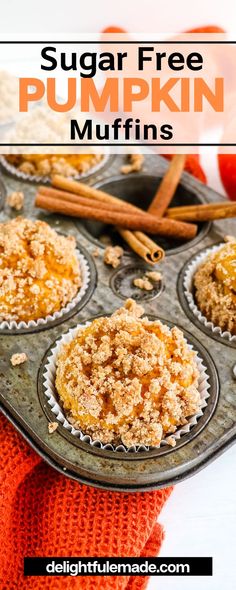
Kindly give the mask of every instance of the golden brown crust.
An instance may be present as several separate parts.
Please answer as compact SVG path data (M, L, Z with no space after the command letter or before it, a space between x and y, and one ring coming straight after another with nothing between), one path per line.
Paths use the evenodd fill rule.
M29 321L44 317L61 309L75 296L81 284L81 280L79 264L75 251L75 241L73 237L65 237L58 234L47 224L41 221L33 221L18 217L16 219L0 224L0 320Z
M215 325L220 327L224 331L229 331L232 335L236 334L236 241L231 240L214 253L210 254L197 270L194 277L195 297L198 307L204 316Z
M112 316L95 319L87 328L79 330L75 338L69 343L62 346L57 360L56 385L59 396L69 421L75 426L91 436L93 440L97 439L104 443L123 444L128 447L141 444L157 446L165 435L174 433L178 426L185 424L188 417L196 413L200 403L200 395L198 391L198 371L194 353L190 349L184 339L183 334L177 327L170 329L159 321L150 322L147 318L140 319L143 309L132 300L128 300L123 308L119 309Z

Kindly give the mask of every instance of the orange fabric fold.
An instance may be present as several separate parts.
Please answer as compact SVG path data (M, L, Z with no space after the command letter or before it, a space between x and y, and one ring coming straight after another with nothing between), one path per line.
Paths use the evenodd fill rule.
M1 458L0 537L1 547L0 584L1 590L57 590L61 589L102 590L143 590L148 582L148 577L92 577L23 577L23 557L69 556L78 557L104 557L155 556L159 551L163 537L163 529L157 522L157 518L164 504L171 492L171 488L142 493L124 493L104 491L83 485L69 479L53 470L34 452L6 419L2 415L0 433Z

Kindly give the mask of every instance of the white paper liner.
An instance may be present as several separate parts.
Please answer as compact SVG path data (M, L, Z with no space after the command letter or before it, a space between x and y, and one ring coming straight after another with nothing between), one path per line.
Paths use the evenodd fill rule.
M89 265L86 259L82 253L76 248L76 255L79 261L82 283L76 296L64 307L54 313L43 318L39 318L38 320L32 320L28 322L22 321L5 321L0 322L0 329L18 330L25 329L33 329L39 326L43 326L61 317L66 313L72 310L81 300L85 294L87 290L90 283L90 272Z
M25 181L29 181L34 183L47 184L51 184L51 179L49 176L33 175L27 174L17 169L14 165L9 163L4 156L0 156L0 163L5 170L11 175L21 180ZM88 177L96 172L106 164L109 157L109 153L103 154L103 158L98 162L93 165L86 171L82 173L79 173L72 177L68 177L74 180L78 180L83 179ZM63 154L60 155L63 157Z
M210 330L215 334L231 342L236 342L236 336L231 334L229 331L223 331L220 327L215 325L204 316L198 308L194 298L194 286L193 284L194 276L199 266L202 264L209 254L213 253L220 249L225 244L221 243L221 244L211 247L200 253L193 258L189 264L186 270L184 275L183 282L184 293L189 305L190 309L194 315L204 326Z
M87 443L94 447L106 450L111 450L115 452L133 452L146 451L166 445L169 446L167 441L164 438L157 447L151 447L143 445L132 446L128 448L121 444L117 446L110 444L104 444L97 440L93 441L90 436L75 428L66 417L58 401L58 397L55 385L56 371L56 365L58 354L62 344L68 343L72 341L79 329L84 329L92 323L88 321L85 325L78 324L75 328L71 329L58 340L52 350L44 371L43 376L44 392L51 409L56 418L62 425L66 429L73 435L77 437L82 441ZM185 434L189 432L192 427L197 424L198 419L203 415L203 410L207 405L207 401L210 395L209 393L210 383L209 385L207 370L197 351L196 360L199 373L199 381L198 388L201 398L201 403L198 412L188 420L187 424L180 428L174 433L166 436L167 439L169 435L177 441ZM188 346L193 349L192 345L188 343Z

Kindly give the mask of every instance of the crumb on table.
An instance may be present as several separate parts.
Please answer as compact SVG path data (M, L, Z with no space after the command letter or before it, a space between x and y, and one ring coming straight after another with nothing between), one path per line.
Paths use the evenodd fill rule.
M123 250L124 249L119 246L108 246L105 250L103 259L105 264L112 266L113 268L117 268L121 262L121 258L124 252Z
M150 291L154 288L151 282L144 276L143 278L139 277L135 278L133 281L134 286L138 287L138 288L143 290Z
M55 432L58 427L59 423L58 425L58 422L49 422L48 425L48 430L49 434L51 434Z
M16 366L21 364L25 362L28 358L26 354L27 353L21 352L23 353L16 353L12 355L10 361L12 365L12 366Z
M11 193L7 196L6 201L7 205L13 209L17 210L18 211L22 209L24 204L24 193L19 191L16 191Z

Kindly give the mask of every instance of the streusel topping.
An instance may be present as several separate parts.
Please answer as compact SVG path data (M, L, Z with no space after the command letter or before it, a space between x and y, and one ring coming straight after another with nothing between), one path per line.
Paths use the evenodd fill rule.
M67 177L73 177L88 171L102 160L104 156L101 154L89 153L91 154L66 154L68 155L38 154L12 155L5 156L8 162L14 166L20 171L26 174L32 175L49 176L56 174L61 174Z
M196 290L195 294L195 298L199 308L209 321L211 321L222 329L230 331L232 334L236 334L236 240L231 240L214 253L210 254L197 270L194 277L194 285Z
M188 417L196 413L200 403L200 395L198 391L198 371L194 353L190 349L184 338L183 333L176 327L170 329L159 321L150 321L145 317L141 319L144 310L132 300L128 300L125 305L111 316L96 319L87 327L79 330L75 338L69 344L63 344L57 360L56 387L68 419L74 426L91 435L93 440L97 439L104 443L122 443L128 447L141 444L157 446L165 435L174 433L177 427L186 423Z
M59 310L69 302L76 294L81 284L81 278L79 264L75 250L75 241L73 237L65 237L58 234L46 223L38 220L32 221L19 217L8 222L0 224L0 320L28 321L44 317Z

